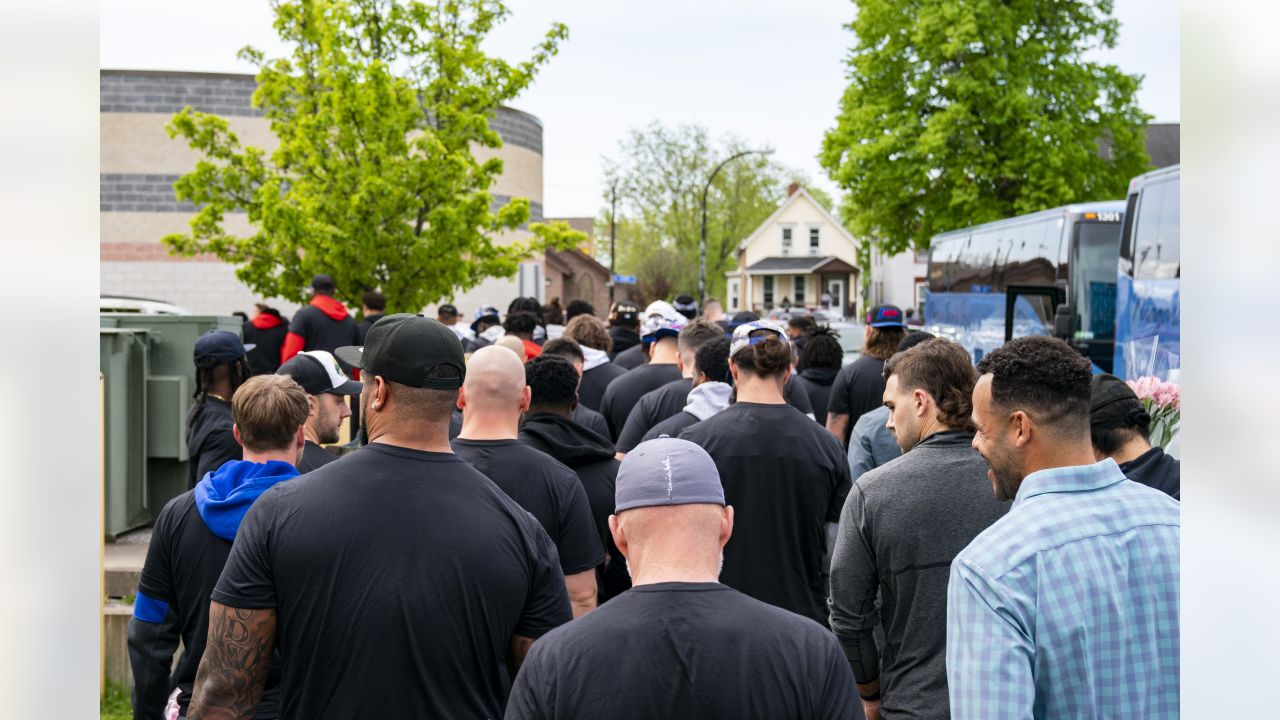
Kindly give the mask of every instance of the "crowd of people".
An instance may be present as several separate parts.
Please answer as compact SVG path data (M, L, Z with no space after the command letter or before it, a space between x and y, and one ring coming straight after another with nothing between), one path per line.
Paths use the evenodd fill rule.
M137 718L600 718L1177 718L1179 710L1179 471L1177 461L1147 441L1149 418L1133 391L1056 338L1016 338L975 363L957 343L909 328L902 309L884 304L867 312L861 355L848 364L833 331L797 311L785 324L746 312L728 318L715 300L614 304L602 320L589 304L514 299L504 314L486 305L465 326L455 305L440 305L435 317L385 313L386 298L368 292L359 324L336 299L331 277L313 279L314 300L290 321L265 305L237 334L211 330L193 347L198 387L188 422L192 490L168 502L155 523L129 630ZM344 419L355 437L339 444Z

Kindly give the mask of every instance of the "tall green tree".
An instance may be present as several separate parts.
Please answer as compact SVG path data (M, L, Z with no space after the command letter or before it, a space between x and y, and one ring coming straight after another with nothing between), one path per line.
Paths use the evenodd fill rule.
M1114 48L1118 32L1111 0L1045 2L1040 0L858 0L856 19L848 26L857 38L847 62L849 79L835 127L826 133L820 160L834 181L848 193L842 199L845 220L855 235L871 238L887 253L925 246L935 233L1073 202L1124 197L1128 180L1148 168L1143 125L1151 118L1135 104L1141 78L1084 58L1092 47ZM1099 143L1111 148L1104 158Z
M598 222L597 237L608 235L611 192L616 188L620 221L617 228L617 272L638 275L644 299L658 299L682 292L695 295L698 287L702 192L709 175L718 163L740 151L763 149L734 135L715 140L706 128L694 125L666 126L656 122L633 130L620 142L618 155L606 160L604 209ZM737 246L784 202L790 182L798 182L829 210L832 202L825 192L811 186L802 175L763 155L747 155L726 165L715 178L708 194L707 285L709 295L723 297L726 284L725 273L737 266Z
M531 224L532 239L502 244L503 238L529 221L529 200L517 197L495 211L489 189L504 167L500 159L478 160L474 148L500 148L503 140L488 124L498 107L525 89L567 36L566 26L555 23L527 61L513 64L486 54L481 47L486 36L510 14L498 0L441 0L437 2L397 2L390 0L275 0L275 30L292 49L290 57L267 59L261 51L246 47L240 55L258 67L254 105L262 110L280 144L272 151L242 145L223 118L185 108L167 125L171 136L180 136L202 155L194 171L175 182L176 196L200 206L187 232L163 238L173 253L211 253L238 266L237 277L263 295L302 301L310 276L322 271L335 277L341 299L353 305L366 289L379 288L387 295L389 310L412 312L490 277L513 275L520 260L545 248L576 246L584 237L562 225ZM223 228L227 212L245 211L255 230L247 237L234 237Z

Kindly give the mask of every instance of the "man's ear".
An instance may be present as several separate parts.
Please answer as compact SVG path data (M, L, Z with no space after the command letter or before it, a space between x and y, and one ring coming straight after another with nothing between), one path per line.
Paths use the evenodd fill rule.
M233 436L236 442L243 447L243 442L241 438L240 432L238 428L238 424L233 424Z
M519 406L521 413L527 412L531 403L531 389L527 384L521 391Z
M722 550L732 536L734 517L734 510L732 506L726 505L723 510L719 541Z
M629 558L629 549L626 537L619 520L615 514L608 517L608 526L615 545L623 556Z
M1023 411L1015 411L1010 418L1011 430L1014 435L1013 441L1016 447L1023 447L1030 442L1033 434L1034 424L1030 417Z
M930 403L930 396L923 389L915 389L912 393L915 409L916 416L924 416Z
M306 438L305 437L305 425L300 425L295 434L295 448L300 450L305 447Z
M458 392L456 407L459 409L465 409L466 404L465 393L465 386L460 386Z

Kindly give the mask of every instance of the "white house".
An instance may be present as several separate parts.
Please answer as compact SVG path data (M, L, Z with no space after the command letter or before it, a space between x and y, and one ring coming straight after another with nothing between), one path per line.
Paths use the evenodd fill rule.
M906 311L910 310L913 317L922 319L927 285L927 270L928 252L909 250L888 257L878 250L872 249L870 300L871 305L892 304Z
M858 241L805 190L793 184L784 203L738 246L738 268L727 273L727 296L725 306L730 313L746 310L760 312L785 306L821 311L836 316L855 316L859 270L856 264Z

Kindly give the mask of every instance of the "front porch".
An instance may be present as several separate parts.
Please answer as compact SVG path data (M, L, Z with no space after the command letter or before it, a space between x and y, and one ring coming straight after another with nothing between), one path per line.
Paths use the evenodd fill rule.
M762 315L776 308L801 309L810 312L821 312L833 317L853 317L857 315L856 290L859 274L858 268L836 257L771 257L758 261L740 272L729 274L729 311L751 310Z

